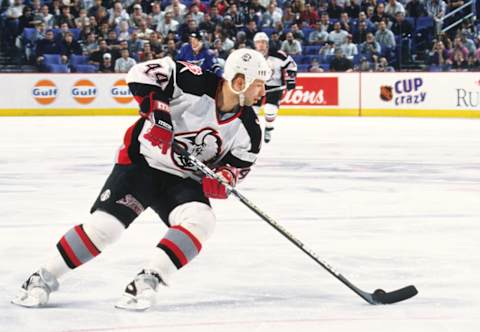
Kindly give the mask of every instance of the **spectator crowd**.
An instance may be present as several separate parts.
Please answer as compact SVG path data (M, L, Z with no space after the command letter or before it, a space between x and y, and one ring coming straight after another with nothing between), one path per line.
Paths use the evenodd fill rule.
M445 20L445 15L465 5L463 0L295 0L291 1L279 0L210 0L163 0L159 1L135 0L1 0L0 15L2 49L30 64L35 64L40 71L125 73L136 63L166 56L191 62L221 74L221 67L231 50L246 47L253 48L253 36L260 31L266 32L270 39L269 44L271 49L281 50L294 58L299 66L299 71L321 72L326 71L392 71L411 68L419 64L432 71L458 70L480 71L480 23L474 19L479 16L480 3L462 8ZM444 28L455 22L459 23L445 32Z

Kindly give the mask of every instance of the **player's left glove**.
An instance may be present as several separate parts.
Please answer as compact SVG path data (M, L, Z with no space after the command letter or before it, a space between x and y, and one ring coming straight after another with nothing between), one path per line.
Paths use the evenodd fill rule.
M226 187L216 179L208 177L203 177L202 182L203 190L206 197L210 198L221 199L226 199L229 193L227 191ZM238 169L231 167L225 166L217 169L216 174L223 178L225 181L233 187L236 185L238 179L239 173Z
M287 75L285 79L286 87L287 91L295 89L296 83L296 71L291 70L287 70Z
M144 135L145 139L151 142L152 145L161 148L161 153L166 154L168 150L171 146L173 141L173 127L170 113L166 111L162 111L156 110L153 115L154 124L150 130Z

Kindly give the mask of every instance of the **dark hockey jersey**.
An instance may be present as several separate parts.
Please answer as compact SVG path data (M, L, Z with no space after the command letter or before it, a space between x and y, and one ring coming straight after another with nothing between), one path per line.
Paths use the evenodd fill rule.
M210 72L204 72L197 66L184 62L175 62L168 57L137 64L127 73L127 83L139 83L149 85L154 90L161 94L160 99L169 104L174 130L175 140L182 145L193 155L211 167L215 167L227 164L241 169L241 174L245 175L256 160L261 144L261 131L258 119L251 107L238 107L230 113L224 113L217 110L216 99L222 85L223 80ZM158 147L154 147L144 136L152 126L152 122L143 118L127 130L124 141L117 158L117 163L126 164L144 158L150 167L183 177L192 175L194 169L185 158L177 154L171 148L165 156Z

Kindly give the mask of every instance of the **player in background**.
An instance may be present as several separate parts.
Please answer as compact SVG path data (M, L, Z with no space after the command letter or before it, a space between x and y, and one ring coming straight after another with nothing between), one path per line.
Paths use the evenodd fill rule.
M233 186L246 175L255 161L261 145L261 129L252 105L265 95L265 83L271 74L267 62L260 53L249 49L233 51L226 61L223 79L210 72L204 72L197 66L182 62L176 62L167 57L137 64L128 72L127 81L130 89L140 106L140 117L126 132L113 169L91 210L91 216L82 224L73 227L62 236L48 259L24 282L18 295L11 303L26 307L41 307L48 302L50 293L58 289L60 277L92 259L118 240L131 223L147 208L151 207L168 227L167 232L152 251L149 259L133 280L129 283L116 307L128 310L146 310L155 302L156 292L161 285L168 285L173 274L191 261L201 251L202 247L213 232L216 221L208 198L226 199L228 195L224 186L216 180L202 176L189 162L187 158L175 152L172 146L174 140L198 159L207 164Z
M286 86L286 90L291 90L295 88L296 84L297 66L293 58L281 51L269 50L269 39L266 33L262 32L257 32L254 38L255 49L264 55L272 71L272 76L266 83L266 94L265 103L263 107L265 119L265 125L264 140L267 144L271 139L271 133L274 128L274 122L276 118L284 89L278 89L282 86ZM257 115L262 104L261 100L255 107ZM272 89L276 90L269 92Z
M204 71L210 71L214 72L217 76L221 77L223 72L222 68L218 63L218 61L212 51L205 47L204 47L201 36L199 32L194 32L189 35L189 43L184 44L181 48L177 57L177 61L185 61L192 64L199 66Z

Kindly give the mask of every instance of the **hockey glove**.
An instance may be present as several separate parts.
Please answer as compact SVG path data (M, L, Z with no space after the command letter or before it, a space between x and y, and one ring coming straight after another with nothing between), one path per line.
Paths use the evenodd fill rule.
M161 153L165 155L170 147L171 147L173 139L173 127L171 119L171 116L169 112L156 110L153 115L154 123L152 127L144 136L144 138L151 142L152 145L161 148Z
M295 89L296 83L296 72L291 70L287 71L287 76L285 80L286 86L287 91Z
M202 182L203 190L206 197L210 198L219 199L225 199L229 196L226 187L217 180L209 177L203 177ZM239 173L237 169L233 167L225 167L227 166L217 169L216 174L223 178L229 184L233 187L236 185L238 178Z

